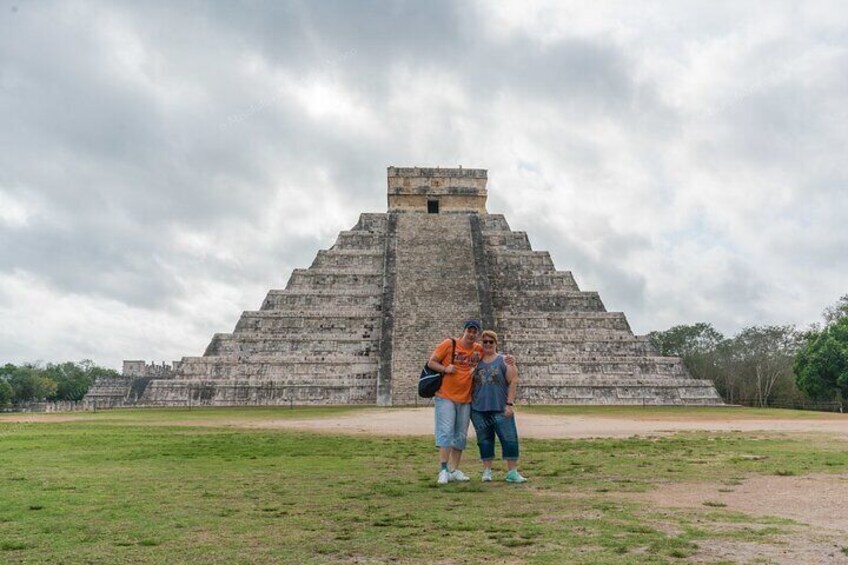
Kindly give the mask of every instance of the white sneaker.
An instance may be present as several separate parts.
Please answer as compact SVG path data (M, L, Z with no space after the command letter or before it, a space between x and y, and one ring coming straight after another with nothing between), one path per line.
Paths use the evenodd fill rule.
M493 480L492 469L488 468L485 468L483 472L481 480L483 481L481 482L490 482Z
M447 484L450 480L450 473L445 469L441 469L438 476L437 484Z
M470 481L470 478L459 469L456 469L450 473L450 480L457 481L461 482Z

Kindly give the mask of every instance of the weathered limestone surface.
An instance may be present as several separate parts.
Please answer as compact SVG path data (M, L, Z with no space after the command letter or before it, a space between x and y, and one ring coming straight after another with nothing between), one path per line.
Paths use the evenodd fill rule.
M477 169L388 168L388 213L362 215L354 229L340 233L333 248L319 251L310 268L294 270L285 289L269 291L259 310L243 312L232 333L215 334L202 357L187 357L175 365L175 374L150 375L129 361L124 378L96 383L88 397L111 403L132 402L155 405L354 404L407 405L421 402L416 393L417 376L435 345L444 338L460 334L463 319L478 318L501 335L501 349L515 354L520 365L520 401L537 404L721 404L721 400L710 382L692 379L680 359L658 356L645 338L634 336L623 313L607 311L597 292L581 291L570 272L557 271L548 252L533 250L525 233L511 230L504 216L486 213L486 171Z
M259 311L244 311L232 333L214 335L202 357L184 357L175 380L153 380L140 402L161 405L207 404L211 405L276 404L375 404L382 303L386 214L363 214L352 230L340 233L333 248L319 252L309 269L295 269L285 290L270 290Z

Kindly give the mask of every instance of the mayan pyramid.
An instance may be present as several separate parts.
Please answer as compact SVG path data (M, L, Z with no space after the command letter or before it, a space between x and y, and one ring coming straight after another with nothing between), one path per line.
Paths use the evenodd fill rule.
M319 251L309 269L294 269L285 290L270 290L258 311L244 311L232 332L215 334L202 357L184 357L171 372L141 373L94 385L88 399L158 405L376 404L384 406L422 403L416 394L417 377L432 348L443 338L460 334L463 319L476 318L501 335L501 350L515 354L521 375L519 401L534 404L606 404L699 405L722 404L711 382L692 378L679 358L660 357L645 337L634 336L623 313L607 312L597 292L581 291L570 272L556 270L548 252L533 250L525 232L511 230L504 215L487 213L487 170L388 167L388 212L362 214L352 230L341 232L332 248Z

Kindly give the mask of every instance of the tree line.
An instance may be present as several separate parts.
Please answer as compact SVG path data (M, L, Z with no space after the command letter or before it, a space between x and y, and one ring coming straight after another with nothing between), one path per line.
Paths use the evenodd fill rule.
M758 406L800 406L820 402L841 402L843 406L848 402L848 293L823 312L824 322L814 324L805 330L799 330L791 325L746 327L733 337L726 337L707 322L676 326L665 331L649 333L649 338L658 352L664 355L679 356L695 378L712 380L724 401L731 404L748 404Z
M88 359L79 362L49 363L43 366L36 363L29 363L18 366L9 363L0 367L0 408L13 404L21 404L38 401L58 401L62 400L75 401L81 400L95 380L100 377L119 377L118 371L98 366Z

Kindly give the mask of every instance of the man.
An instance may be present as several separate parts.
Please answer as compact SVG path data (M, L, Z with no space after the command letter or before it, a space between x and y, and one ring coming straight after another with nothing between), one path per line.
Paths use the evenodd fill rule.
M435 427L436 445L439 449L440 469L438 477L438 484L445 484L451 481L469 481L469 477L459 469L462 453L466 446L467 431L470 419L473 372L483 353L481 345L477 343L477 338L483 327L478 320L467 320L464 324L464 330L462 336L456 340L453 362L451 362L452 340L448 339L441 342L433 352L428 362L429 368L444 374L443 382L435 398Z

